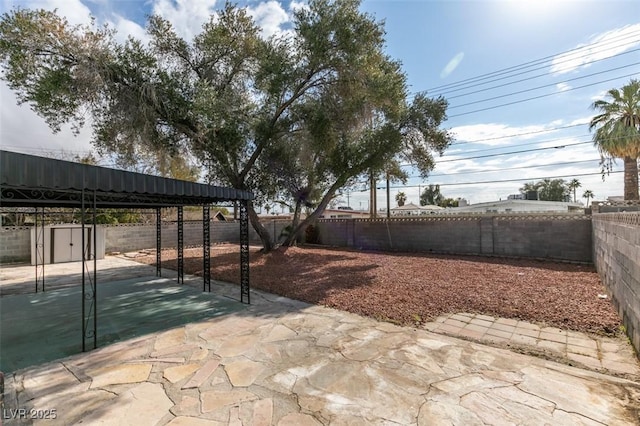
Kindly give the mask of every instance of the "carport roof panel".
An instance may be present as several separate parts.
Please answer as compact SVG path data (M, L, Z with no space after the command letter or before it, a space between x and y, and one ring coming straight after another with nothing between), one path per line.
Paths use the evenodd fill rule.
M26 205L28 196L24 194L17 199L8 197L5 189L23 190L34 189L54 192L58 194L66 192L76 193L83 191L95 191L104 195L113 193L123 204L139 206L165 204L169 205L182 204L201 204L213 202L241 200L250 200L254 197L250 192L234 189L172 179L113 169L5 151L0 151L0 185L2 189L2 205ZM140 196L122 198L115 194L122 195ZM114 204L119 204L114 197ZM44 201L40 198L40 204Z

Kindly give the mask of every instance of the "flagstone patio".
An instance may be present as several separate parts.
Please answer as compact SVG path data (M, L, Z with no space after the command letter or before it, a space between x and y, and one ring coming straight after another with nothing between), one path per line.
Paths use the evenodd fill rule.
M559 425L636 424L640 423L640 383L417 328L402 327L253 290L251 307L112 344L93 351L8 373L6 377L3 418L6 425L27 424L65 425L78 424L123 425L312 425L417 424L421 425L550 424ZM214 283L217 297L237 296L237 286ZM121 259L116 263L134 268L151 268ZM201 286L200 278L184 277L189 284Z

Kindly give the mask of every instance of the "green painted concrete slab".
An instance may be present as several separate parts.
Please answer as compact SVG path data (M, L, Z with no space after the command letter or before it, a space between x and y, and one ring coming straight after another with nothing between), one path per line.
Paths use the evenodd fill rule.
M235 300L210 293L205 293L187 285L178 285L172 279L153 277L139 277L119 281L98 283L98 308L97 312L98 348L111 343L193 322L215 317L243 310L246 306ZM0 371L9 372L22 368L47 362L81 352L82 346L82 321L81 286L41 293L0 297Z

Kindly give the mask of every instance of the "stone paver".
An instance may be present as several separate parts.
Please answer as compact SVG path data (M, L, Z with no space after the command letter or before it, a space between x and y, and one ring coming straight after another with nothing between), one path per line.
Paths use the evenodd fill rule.
M636 378L638 365L629 347L620 340L542 328L538 325L464 313L431 322L429 330L398 326L323 307L315 306L252 290L252 305L235 313L126 341L87 353L6 374L5 409L57 410L57 419L33 423L53 425L77 424L130 425L348 425L385 424L420 425L550 424L557 425L594 424L638 424L639 382L590 370L613 371ZM481 343L493 338L504 339L504 344L531 342L541 350L561 350L561 356L579 368ZM216 282L215 288L218 295L237 297L238 287ZM480 339L466 340L441 333L479 333ZM32 424L25 419L5 419L5 425ZM593 341L601 361L577 349L593 350ZM542 333L565 337L563 342L541 338ZM186 284L201 286L201 280L186 276ZM517 333L518 329L538 332L537 337Z
M225 370L232 385L236 387L245 387L250 386L264 369L264 367L261 363L248 360L240 360L242 361L233 362L225 365Z
M216 370L219 365L219 359L211 359L206 362L182 388L183 389L196 388L201 386L211 375Z
M258 401L254 404L254 408L252 422L253 426L270 426L273 421L273 401L271 398L267 398Z
M176 383L182 380L196 371L201 367L197 364L193 363L189 364L172 367L167 368L164 370L163 377L168 380L172 383Z
M146 381L151 371L152 366L148 364L129 364L125 365L116 365L107 367L103 367L95 370L87 370L86 374L92 378L91 388L102 388L109 385L135 383Z
M100 425L109 425L118 426L126 424L147 425L157 424L166 414L173 405L172 401L167 397L161 384L147 382L138 385L121 393L113 402L113 405L118 407L117 411L109 408L108 406L96 411L86 413L86 417L83 418L83 424Z
M495 319L484 315L476 315L465 313L440 316L431 322L424 324L425 329L436 333L440 333L483 341L503 346L511 344L519 346L527 346L553 355L559 358L564 358L568 363L599 371L617 374L640 381L640 364L631 346L625 338L613 338L560 329L553 327L540 327L539 325L513 319L499 318ZM456 325L462 323L466 324L462 328Z

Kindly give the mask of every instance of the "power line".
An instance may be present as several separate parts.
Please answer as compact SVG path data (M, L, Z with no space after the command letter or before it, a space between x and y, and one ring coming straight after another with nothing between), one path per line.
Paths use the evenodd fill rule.
M577 77L559 82L552 83L518 91L479 100L453 106L452 106L447 109L453 109L475 104L486 102L493 100L533 91L548 87L555 86L559 84L566 83L610 72L615 71L633 66L640 65L640 61L635 63L629 64L622 66L598 72L582 76ZM572 89L567 89L558 93L571 90Z
M640 32L640 30L631 33L631 35L627 34L614 37L606 42L601 41L574 48L569 50L520 64L477 76L451 83L430 88L421 92L426 92L459 86L477 80L479 81L496 75L500 75L515 71L549 61L551 59L570 54L572 52L580 50L585 50L590 47L596 46L600 43L600 46L605 46L613 42L618 38L622 38L616 42L634 37ZM621 46L627 45L626 43Z
M511 145L505 145L492 148L486 148L469 151L464 152L465 155L474 153L479 152L485 152L499 150L509 148L518 148L518 147L534 145L551 142L561 141L566 140L576 142L592 142L592 140L587 141L581 140L576 139L591 136L590 134L582 134L580 135L568 136L550 139L546 139L533 142ZM621 137L609 138L609 140L614 140L623 139L626 137Z
M547 179L554 179L569 178L589 176L602 175L599 171L598 173L587 173L564 175L522 178L521 178L481 181L476 181L457 183L432 183L433 185L446 186L475 185L479 184L498 183L512 182L529 181L535 181ZM390 186L389 189L418 188L426 186L423 184L421 185L412 185L394 186ZM622 170L608 172L607 174L616 174L625 172ZM352 191L355 192L362 192L370 190L368 188L360 191ZM386 189L386 185L381 187L377 187L376 189Z
M637 75L637 73L632 73L622 76L620 76L609 79L603 80L597 82L571 88L566 90L562 92L557 92L544 94L528 98L501 104L483 108L449 116L448 118L458 117L467 115L488 110L495 109L520 103L551 96L566 92L584 88L607 82L616 80Z
M596 158L598 159L584 160L552 163L533 165L515 167L494 169L488 170L483 170L466 172L446 173L434 174L430 174L429 177L442 176L465 175L470 174L498 172L514 170L537 168L549 167L550 166L569 165L585 163L588 163L596 161L601 161L601 158ZM419 175L413 175L408 178L415 178L420 177Z
M526 132L521 133L502 136L487 138L461 142L455 142L450 145L453 145L469 143L473 143L503 139L528 135L548 132L581 126L583 126L588 123L580 123L564 126L551 128L542 130Z
M541 168L553 166L566 165L570 165L586 163L590 163L596 161L601 162L600 158L595 159L560 162L541 164L536 164L524 166L483 170L464 172L429 174L428 178L435 177L442 177L473 174L484 173L491 173L514 170L526 169ZM355 185L368 183L367 179L366 181L358 181L353 184ZM421 175L409 175L408 178L421 178Z
M524 150L512 151L501 153L490 154L478 156L440 160L436 162L437 164L451 162L461 161L473 159L486 158L507 155L530 152L540 151L554 149L563 149L567 147L594 143L591 141L587 141L585 142L581 142L570 144L551 146L553 147L543 147ZM411 167L415 165L412 163L408 163L404 164L400 164L399 167ZM474 152L483 152L481 150Z
M562 149L567 147L580 145L587 144L592 144L592 140L587 142L582 142L570 144L553 146L551 147L543 147L517 151L513 151L502 153L489 154L485 155L471 157L443 160L438 161L437 163L442 163L460 161L473 159L484 158L499 156L514 154L539 151L553 149Z
M513 148L525 146L535 145L544 143L565 140L569 139L569 137L560 137L562 138L557 138L541 140L540 141L518 144L505 146L507 145L500 146L498 147L481 149L470 151L465 151L465 155L474 153L479 152L485 152L499 150L507 148ZM577 135L573 137L578 138L589 136L588 134L584 135ZM585 141L579 141L582 142L587 142Z
M548 72L502 84L501 84L454 96L445 96L449 100L482 92L514 84L531 80L549 75ZM547 68L546 66L532 70L512 75L513 76L504 77L489 81L481 84L439 93L439 95L445 95L448 93L452 93L474 87L514 77L518 75L524 74L541 69ZM640 48L623 52L603 59L599 59L583 63L582 65L590 65L596 62L621 56L640 51Z

